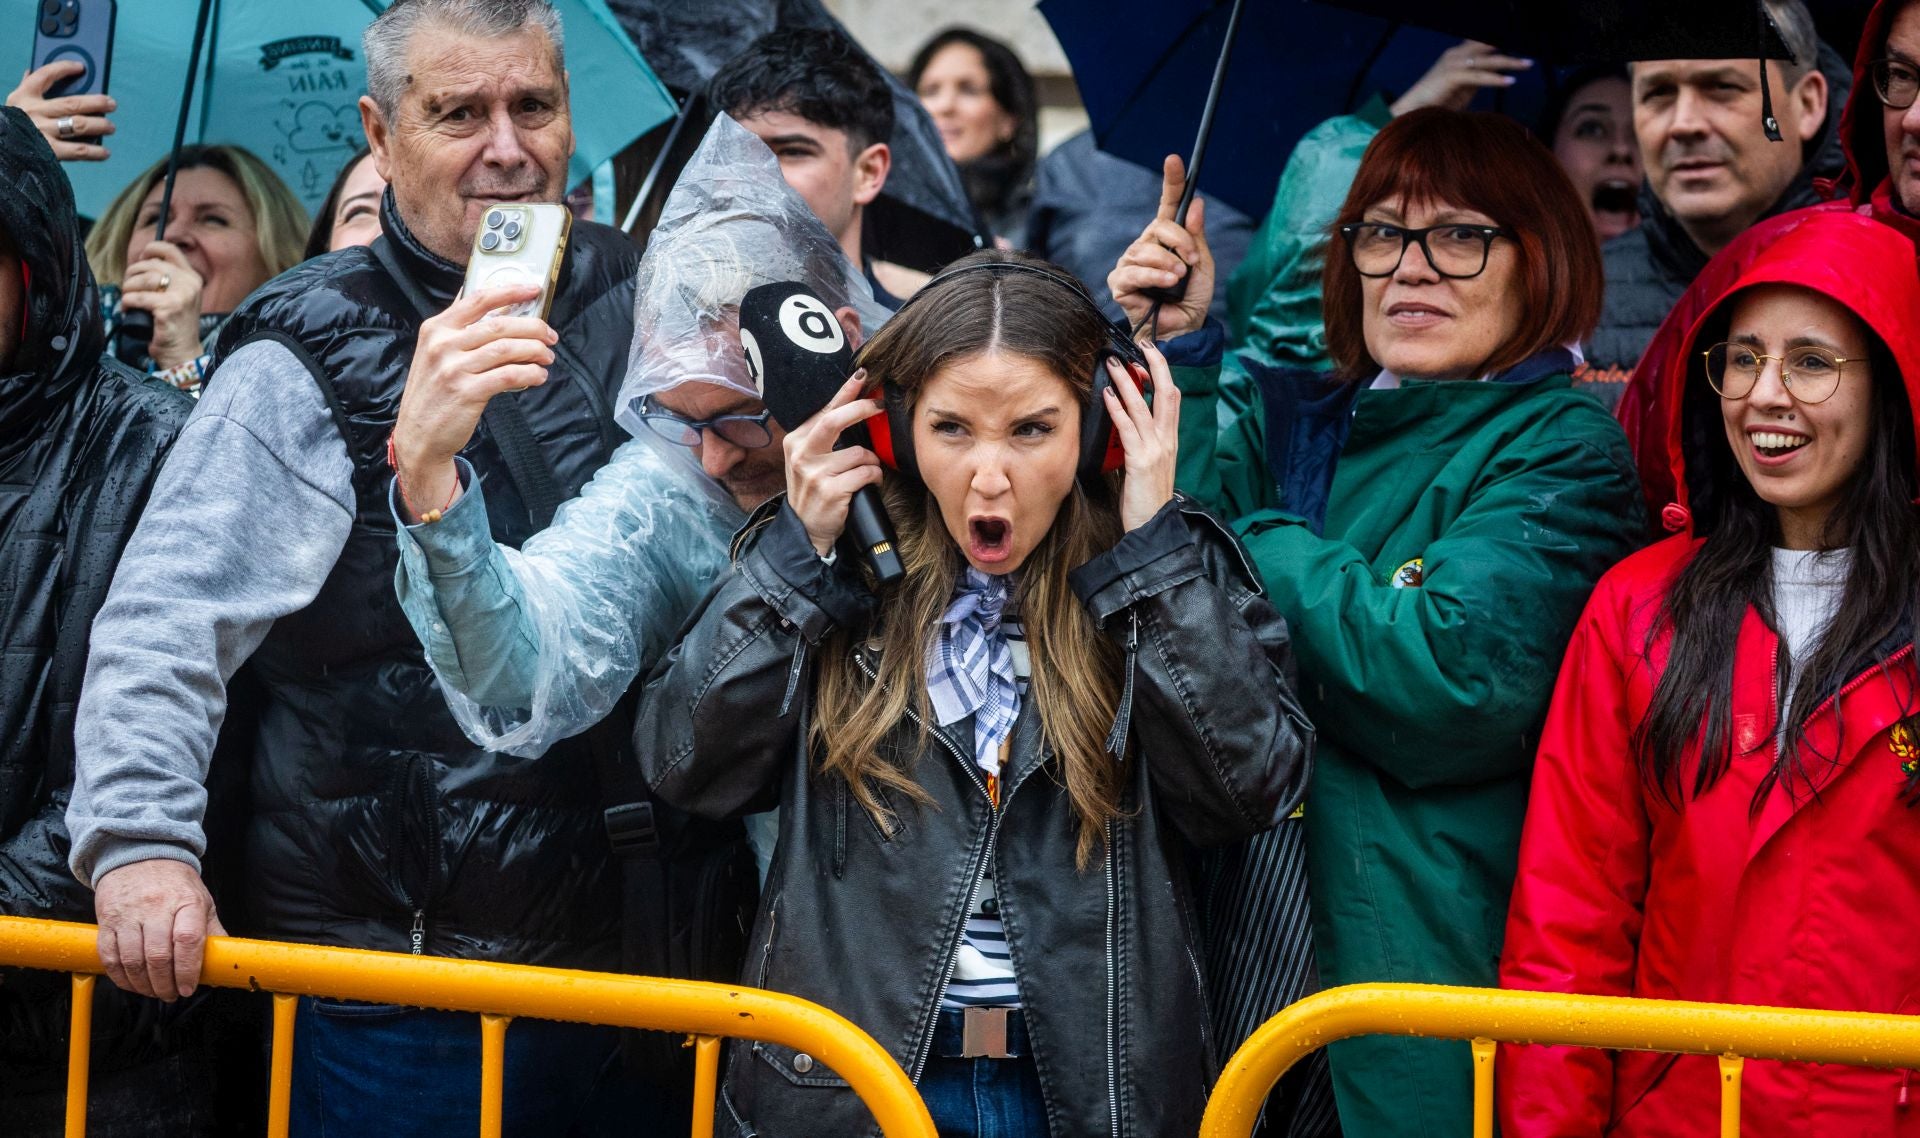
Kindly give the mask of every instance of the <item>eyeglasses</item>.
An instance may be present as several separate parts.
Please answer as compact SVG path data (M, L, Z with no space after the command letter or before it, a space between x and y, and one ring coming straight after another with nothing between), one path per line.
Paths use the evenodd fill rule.
M701 444L703 432L709 430L730 444L746 449L759 449L770 444L773 437L768 425L772 412L764 411L756 415L726 414L703 420L691 420L661 408L649 398L641 402L640 418L652 431L676 445L691 447Z
M1401 264L1408 246L1417 244L1435 273L1455 280L1477 277L1486 268L1492 241L1498 238L1512 238L1512 231L1500 227L1463 224L1453 224L1414 229L1380 223L1353 223L1340 226L1340 232L1348 243L1353 263L1362 276L1376 278L1390 277Z
M1875 90L1884 105L1894 109L1904 109L1912 106L1920 95L1920 68L1899 59L1881 59L1870 64L1869 73Z
M1791 349L1782 356L1768 355L1742 344L1720 343L1704 352L1708 380L1714 391L1724 399L1737 400L1749 395L1757 383L1769 359L1780 363L1783 383L1794 399L1801 404L1818 404L1831 397L1837 390L1844 365L1849 362L1859 362L1859 358L1842 358L1823 348L1806 346Z

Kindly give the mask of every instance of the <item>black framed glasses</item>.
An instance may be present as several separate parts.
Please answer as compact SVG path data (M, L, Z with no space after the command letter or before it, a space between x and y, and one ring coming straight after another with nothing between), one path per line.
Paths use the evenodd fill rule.
M1493 240L1513 237L1512 232L1502 227L1455 223L1415 229L1390 224L1361 222L1342 225L1338 228L1349 247L1354 266L1363 277L1380 278L1391 276L1402 262L1408 245L1417 245L1435 272L1444 277L1463 280L1475 277L1485 270Z
M1904 60L1888 58L1875 61L1869 65L1869 75L1876 93L1885 106L1895 109L1904 109L1913 105L1920 93L1920 68Z
M728 443L746 449L759 449L770 444L773 436L768 425L772 412L764 411L756 415L726 414L703 420L691 420L667 410L649 398L641 401L640 418L654 433L677 445L690 448L700 444L703 432L709 430Z
M1846 363L1859 362L1860 358L1841 357L1825 348L1810 346L1794 347L1781 356L1764 354L1745 344L1720 343L1704 352L1708 380L1714 391L1724 399L1735 400L1744 398L1752 392L1770 359L1780 364L1784 385L1795 401L1804 404L1819 404L1836 393Z

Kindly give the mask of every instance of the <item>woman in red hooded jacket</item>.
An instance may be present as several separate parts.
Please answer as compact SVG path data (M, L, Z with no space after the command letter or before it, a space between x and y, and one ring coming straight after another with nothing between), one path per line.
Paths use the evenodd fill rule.
M1624 561L1601 580L1573 636L1539 748L1501 970L1502 985L1520 989L1885 1012L1920 1012L1920 776L1920 687L1913 664L1920 553L1913 393L1920 384L1920 280L1910 239L1856 214L1810 216L1759 256L1695 325L1666 436L1681 499L1667 513L1681 533ZM1644 1136L1715 1132L1720 1090L1713 1057L1503 1045L1499 1059L1500 1115L1505 1138L1589 1135ZM1746 1135L1920 1135L1920 1081L1901 1071L1757 1061L1745 1066Z

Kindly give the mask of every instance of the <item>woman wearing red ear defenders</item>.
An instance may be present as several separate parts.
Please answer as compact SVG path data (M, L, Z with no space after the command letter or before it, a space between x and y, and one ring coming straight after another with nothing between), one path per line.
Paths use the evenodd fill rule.
M866 370L785 443L789 494L762 507L737 542L735 566L648 685L635 739L654 793L684 808L720 817L781 806L781 836L761 905L744 980L826 1004L871 1033L915 1079L942 1135L1165 1135L1195 1131L1216 1066L1189 880L1197 847L1246 839L1284 819L1302 794L1312 736L1293 693L1287 628L1262 599L1236 544L1220 523L1172 492L1180 404L1157 352L1144 355L1161 395L1150 408L1119 356L1135 356L1068 276L1028 257L983 252L938 277L875 336L861 357ZM732 1051L721 1112L735 1133L859 1134L871 1120L847 1085L808 1054L757 1043ZM834 551L854 491L878 484L896 526L905 576L882 587ZM868 447L833 448L842 431L871 417L894 468ZM1124 448L1123 471L1103 473L1109 432ZM884 387L884 402L861 397L869 377Z

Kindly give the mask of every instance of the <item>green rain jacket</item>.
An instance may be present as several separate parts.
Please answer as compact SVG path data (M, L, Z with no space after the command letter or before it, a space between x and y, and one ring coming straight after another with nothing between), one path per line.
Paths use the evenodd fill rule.
M1391 391L1329 381L1316 300L1323 239L1359 158L1349 142L1364 123L1349 118L1322 126L1297 150L1262 238L1269 278L1247 335L1268 339L1217 364L1225 334L1219 324L1169 345L1183 399L1179 486L1237 523L1272 600L1293 628L1304 702L1321 735L1306 814L1316 951L1324 985L1385 981L1494 986L1535 744L1563 652L1585 600L1601 573L1642 543L1647 525L1626 436L1600 403L1571 389L1571 353L1553 351L1501 377L1479 382L1407 380ZM1471 1066L1467 1044L1370 1036L1333 1045L1331 1053L1342 1128L1348 1138L1412 1135L1454 1138L1471 1126ZM1316 140L1349 150L1330 160ZM1315 291L1311 312L1300 302L1309 279Z

